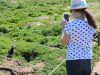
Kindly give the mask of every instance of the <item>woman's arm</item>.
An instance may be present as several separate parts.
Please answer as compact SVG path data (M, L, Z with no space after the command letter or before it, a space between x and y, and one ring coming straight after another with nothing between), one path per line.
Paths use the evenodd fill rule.
M61 38L61 42L64 47L66 47L69 42L70 38L70 34L67 34L64 30L65 24L66 26L66 21L64 19L61 24L62 26Z
M64 47L66 47L68 44L70 39L70 35L65 32L62 30L61 38L61 42Z

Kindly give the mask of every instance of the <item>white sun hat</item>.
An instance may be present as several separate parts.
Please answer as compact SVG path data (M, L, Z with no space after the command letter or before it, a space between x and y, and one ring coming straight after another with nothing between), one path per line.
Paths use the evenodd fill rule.
M71 0L71 4L70 8L71 10L75 9L79 9L86 8L88 7L88 3L87 5L86 0Z

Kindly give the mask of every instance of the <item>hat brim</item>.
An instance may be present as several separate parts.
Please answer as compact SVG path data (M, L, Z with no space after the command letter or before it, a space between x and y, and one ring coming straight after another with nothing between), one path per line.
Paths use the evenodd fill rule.
M88 4L87 6L82 6L75 8L70 7L70 10L81 9L83 9L88 8Z

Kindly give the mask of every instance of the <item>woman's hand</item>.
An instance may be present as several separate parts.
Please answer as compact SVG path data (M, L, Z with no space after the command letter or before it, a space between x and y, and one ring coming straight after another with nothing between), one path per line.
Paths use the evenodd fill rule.
M63 32L61 38L61 42L64 47L66 47L68 45L70 38L71 35L70 35L65 32Z
M67 23L68 22L64 19L63 21L62 19L61 25L63 29Z

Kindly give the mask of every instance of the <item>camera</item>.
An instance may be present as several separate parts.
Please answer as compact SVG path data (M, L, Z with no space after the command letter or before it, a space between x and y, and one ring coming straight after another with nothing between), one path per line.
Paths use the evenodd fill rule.
M68 21L69 21L69 15L66 13L64 13L64 19Z

